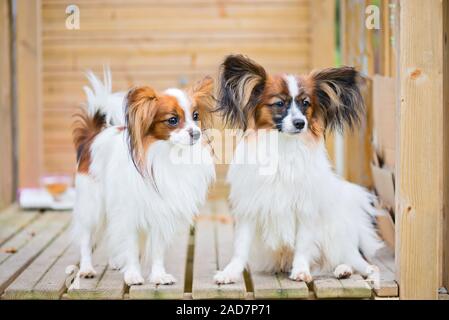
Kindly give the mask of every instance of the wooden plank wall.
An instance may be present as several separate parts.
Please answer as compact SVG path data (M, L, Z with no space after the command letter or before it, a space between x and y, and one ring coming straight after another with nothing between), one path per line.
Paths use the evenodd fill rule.
M0 2L0 89L0 164L0 209L4 208L13 201L14 172L13 161L13 142L12 129L13 120L11 74L11 48L10 44L11 39L10 34L11 30L10 11L9 1L4 0Z
M430 0L425 2L417 0L401 0L400 32L400 68L401 90L400 116L398 121L399 135L396 179L397 185L396 206L397 224L397 260L401 299L438 299L438 290L440 283L442 256L442 229L444 204L447 199L447 189L448 177L447 166L449 159L444 147L444 142L448 143L446 134L449 120L444 91L445 85L444 80L443 71L447 69L448 60L444 61L444 42L448 40L443 35L444 21L443 7L447 8L447 0Z
M365 7L370 4L370 0L341 0L341 39L342 63L345 65L353 66L366 75L370 76L374 74L374 58L372 44L372 31L365 27ZM363 119L361 127L352 131L347 131L344 135L344 155L345 177L351 181L368 187L372 187L372 179L370 167L371 151L371 135L370 106L368 103L366 118Z
M383 0L379 2L380 16L380 30L366 29L365 22L367 17L366 8L375 2L371 0L342 0L340 12L341 24L341 41L342 63L355 67L367 76L372 77L376 74L392 77L396 76L396 52L397 32L394 24L398 14L398 0ZM370 164L372 156L372 118L372 107L369 102L370 90L369 85L366 89L367 113L360 129L345 133L344 152L345 177L351 181L358 183L367 187L373 186ZM357 152L354 150L362 150Z
M17 91L18 139L19 183L20 187L34 187L38 185L42 170L43 151L42 136L42 124L41 79L41 1L21 0L16 0L17 11L16 29L17 44L16 53Z
M334 14L335 0L239 0L219 1L197 0L131 0L127 1L117 0L42 0L38 1L18 0L18 29L19 35L18 59L20 147L20 187L38 185L39 176L43 173L61 173L70 174L74 172L75 156L71 140L71 116L85 99L81 87L87 83L82 73L90 68L99 74L104 65L109 65L113 73L113 85L115 90L125 90L132 85L149 84L159 89L175 86L182 87L206 74L215 75L219 65L225 55L231 53L245 53L262 64L271 72L305 73L314 68L334 65ZM69 4L76 4L80 10L80 30L69 30L65 28L66 9ZM219 177L223 176L226 169L223 165L219 170ZM20 93L30 90L30 96ZM225 194L225 188L218 188Z

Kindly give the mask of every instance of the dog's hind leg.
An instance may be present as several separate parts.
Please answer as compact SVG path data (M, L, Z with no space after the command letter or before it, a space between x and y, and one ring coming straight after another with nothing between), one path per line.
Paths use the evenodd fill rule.
M80 246L80 269L79 273L81 277L90 278L94 277L96 274L92 261L92 250L94 243L94 238L96 231L100 228L102 209L99 191L99 187L93 179L86 175L78 174L76 177L76 201L73 212L72 227L73 236Z

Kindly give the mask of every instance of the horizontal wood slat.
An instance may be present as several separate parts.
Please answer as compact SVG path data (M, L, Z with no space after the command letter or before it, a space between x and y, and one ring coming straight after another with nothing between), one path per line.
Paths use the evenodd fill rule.
M311 69L311 56L312 0L242 0L224 1L193 0L145 1L138 0L126 1L75 1L80 10L80 30L68 30L65 26L66 15L64 9L74 1L42 0L41 10L42 14L42 123L43 163L44 171L50 173L73 173L75 165L75 155L71 140L71 116L85 99L82 87L87 84L82 72L91 69L100 74L104 64L112 68L113 86L115 90L125 90L134 85L150 85L159 90L174 86L182 87L208 74L215 76L224 56L230 53L242 53L252 57L273 73L286 72L303 73ZM226 189L218 188L213 191L221 192Z

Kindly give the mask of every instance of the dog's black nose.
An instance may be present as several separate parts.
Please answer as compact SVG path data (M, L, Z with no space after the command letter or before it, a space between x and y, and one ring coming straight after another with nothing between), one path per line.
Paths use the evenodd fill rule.
M294 121L293 119L293 124L296 129L302 130L305 126L305 121L301 119L295 119Z
M201 132L199 130L189 129L189 132L188 130L190 137L194 140L198 140L200 138L201 134Z

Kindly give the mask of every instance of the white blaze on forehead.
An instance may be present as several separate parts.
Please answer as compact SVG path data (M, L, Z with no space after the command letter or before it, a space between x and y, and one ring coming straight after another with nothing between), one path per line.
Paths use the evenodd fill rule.
M296 99L295 99L299 94L299 89L298 82L295 76L291 75L286 75L285 74L284 79L287 85L289 93L292 99L292 104L288 112L288 117L287 115L288 120L296 119L299 118L304 120L306 119L302 112L300 110L296 103Z
M284 79L285 79L291 97L294 98L297 96L298 96L299 92L298 83L296 77L292 75L285 75Z
M190 113L191 105L191 101L186 93L182 90L174 88L170 88L172 89L168 89L163 92L167 95L175 97L178 101L179 104L184 111L185 113L186 119L191 119L191 111Z

